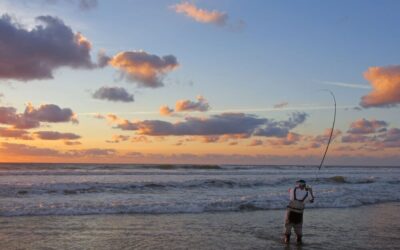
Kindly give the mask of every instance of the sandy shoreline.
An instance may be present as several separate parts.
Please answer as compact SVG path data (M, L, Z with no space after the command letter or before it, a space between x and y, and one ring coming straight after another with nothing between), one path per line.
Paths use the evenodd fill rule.
M70 216L40 216L0 217L0 249L299 249L293 244L287 248L280 243L284 210L270 210L267 211L184 214L141 215L137 214ZM304 236L305 244L301 249L398 249L400 242L400 237L397 233L400 229L400 203L387 203L353 208L311 209L307 210L305 215Z

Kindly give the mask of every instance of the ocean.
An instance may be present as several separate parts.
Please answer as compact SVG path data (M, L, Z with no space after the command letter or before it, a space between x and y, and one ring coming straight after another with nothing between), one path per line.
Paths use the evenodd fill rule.
M392 167L324 167L318 172L317 167L297 166L239 166L225 165L221 166L171 165L118 165L96 164L0 164L0 216L55 215L131 214L164 214L217 212L284 209L288 202L288 188L293 187L296 180L303 179L312 186L316 197L316 202L307 206L309 208L341 208L400 201L400 168Z
M0 249L41 249L108 249L319 249L399 249L400 215L400 168L392 167L325 167L319 172L316 167L298 166L241 166L141 165L75 164L0 164ZM300 178L306 180L313 188L316 198L315 203L307 205L304 216L303 236L304 244L296 247L293 239L291 245L286 246L281 242L285 210L288 201L288 190Z

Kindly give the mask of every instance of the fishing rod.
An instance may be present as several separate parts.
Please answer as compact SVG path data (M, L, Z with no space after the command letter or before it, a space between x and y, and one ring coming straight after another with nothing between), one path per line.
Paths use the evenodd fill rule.
M326 147L317 172L316 179L318 179L318 174L322 167L326 157L330 144L332 140L334 130L336 119L336 99L334 94L331 90L327 89L323 89L322 91L326 91L329 92L333 99L334 103L334 111L333 122L329 137Z

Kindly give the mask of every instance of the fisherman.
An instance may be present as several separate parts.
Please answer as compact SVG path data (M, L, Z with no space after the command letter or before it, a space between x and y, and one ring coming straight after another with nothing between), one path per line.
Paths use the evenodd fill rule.
M297 180L295 188L289 188L290 197L290 201L287 207L285 219L284 242L289 245L290 241L291 229L293 227L297 237L297 244L302 244L302 234L303 212L305 207L305 203L308 201L313 204L314 200L314 197L312 189L310 186L308 186L304 180Z

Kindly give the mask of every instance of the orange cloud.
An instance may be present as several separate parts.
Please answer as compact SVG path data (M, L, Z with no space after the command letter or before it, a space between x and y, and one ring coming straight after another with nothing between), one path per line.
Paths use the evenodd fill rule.
M198 8L193 4L186 2L182 2L184 3L177 4L171 7L175 10L176 13L180 13L184 14L188 17L193 19L198 22L205 23L211 23L222 26L225 25L228 18L228 14L214 10L211 11Z
M124 77L129 81L135 82L141 87L146 87L155 88L164 86L164 83L162 81L166 73L170 72L179 66L178 62L175 56L171 55L167 55L162 57L155 55L149 54L143 51L125 51L119 53L113 57L109 59L108 63L112 66L120 70Z
M160 113L160 115L167 116L169 116L173 114L174 110L165 105L161 106L159 111Z
M210 106L208 102L204 97L200 95L196 97L197 101L185 100L178 100L175 105L175 110L165 105L161 106L160 109L160 114L164 116L172 116L170 115L179 116L174 112L194 112L192 111L204 112L208 111L210 108Z
M376 67L371 67L364 73L364 77L369 81L373 88L372 92L367 95L362 97L360 105L366 108L371 107L387 107L394 106L400 103L400 65L394 65L396 66Z

